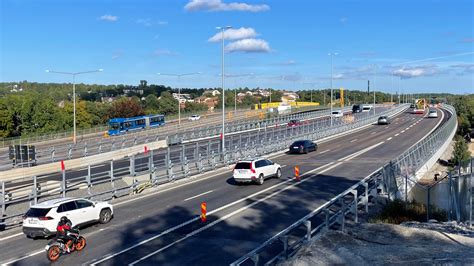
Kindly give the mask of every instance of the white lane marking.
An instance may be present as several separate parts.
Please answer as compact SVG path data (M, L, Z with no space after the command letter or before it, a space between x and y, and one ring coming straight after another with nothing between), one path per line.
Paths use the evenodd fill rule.
M401 135L398 133L394 135L395 137Z
M17 236L23 235L23 233L17 233L15 234L1 238L0 237L0 242Z
M387 141L391 140L392 138L393 137L389 137L388 139L387 137Z
M298 182L283 188L282 189L271 194L263 198L243 207L232 212L205 226L192 232L181 238L151 253L150 253L131 263L128 265L134 265L171 247L178 243L179 243L199 233L208 229L224 220L225 220L256 205L284 191L294 187L307 181L312 179L311 178L307 178ZM343 163L340 162L322 171L317 175L319 175L336 167ZM314 169L306 173L308 174L314 172Z
M7 265L12 264L16 262L30 257L35 256L39 254L44 252L44 249L40 249L42 250L39 250L24 256L7 262L5 263L0 264L3 265Z
M404 130L403 130L399 133L404 133L406 131Z
M137 247L147 243L162 236L174 231L189 224L199 220L201 217L196 217L166 230L159 234L147 239L140 241L140 242L120 251L112 254L107 255L103 258L97 261L85 263L88 264L95 265L110 259L126 252ZM214 210L207 212L208 216L212 214L239 203L247 200L274 188L285 184L293 181L293 179L290 179L274 185L266 189L260 191L241 199L223 206ZM334 164L334 162L329 163L317 168L312 171L318 170L327 166ZM302 175L303 177L306 173Z
M370 134L373 135L377 133L376 131L375 131Z
M329 149L327 150L325 150L318 153L321 154L331 151L329 150L331 149Z
M386 126L385 129L388 129L390 127Z
M409 127L408 127L406 128L405 129L405 130L409 130Z
M356 142L358 139L353 139L355 140L350 141L350 143Z
M362 154L371 150L384 143L384 141L382 141L378 143L368 147L362 150L347 156L340 159L337 161L342 162L342 161L346 162Z
M214 190L211 190L206 192L193 196L194 197L190 197L186 199L184 199L184 201L188 201L199 197L210 193L214 192Z

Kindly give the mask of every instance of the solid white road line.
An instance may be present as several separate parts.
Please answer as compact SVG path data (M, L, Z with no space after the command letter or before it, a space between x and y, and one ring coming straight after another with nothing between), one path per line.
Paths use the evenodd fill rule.
M356 142L358 139L353 139L355 140L350 141L350 143Z
M128 265L134 265L142 261L163 251L197 234L210 228L224 220L225 220L235 215L248 209L261 202L265 201L274 196L282 192L294 187L307 181L312 179L307 178L288 186L265 197L228 214L209 224L201 228L194 231L166 246L146 255ZM338 163L322 171L317 175L319 175L334 168L338 166L343 163ZM307 174L314 172L314 169L306 173Z
M201 217L196 217L166 230L161 233L150 238L144 240L127 248L115 253L107 255L103 258L97 261L89 262L85 264L95 265L103 262L126 252L137 247L147 243L162 236L174 231L187 225L194 222L198 221ZM207 212L207 216L237 204L259 195L277 187L293 181L293 179L289 179L282 182L248 196L239 200L235 201L211 211ZM335 163L333 162L324 165L319 167L313 170L317 170L331 165Z
M41 250L36 251L32 253L26 255L22 257L9 261L5 263L0 264L2 265L7 265L12 264L16 262L30 257L35 256L46 251L43 250L45 249L41 249Z
M1 238L0 237L0 242L17 236L23 235L23 233L17 233L15 234Z
M185 199L184 200L184 201L188 201L199 197L210 193L214 192L214 190L210 190L210 191L205 192L189 198Z

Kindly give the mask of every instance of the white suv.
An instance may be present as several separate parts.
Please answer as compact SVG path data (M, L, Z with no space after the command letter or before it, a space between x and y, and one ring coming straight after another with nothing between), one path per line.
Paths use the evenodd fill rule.
M109 222L113 216L113 209L112 205L106 202L95 202L81 198L61 198L50 200L32 206L23 217L23 231L26 236L32 238L41 237L46 237L55 234L57 225L61 217L66 216L71 221L73 226L79 226L94 222L98 222L104 224Z
M200 119L200 115L193 115L189 117L189 120L194 121L196 121Z
M260 159L247 160L239 161L235 166L233 172L233 177L236 182L252 182L254 181L261 185L263 184L265 178L273 176L280 178L281 176L281 166L267 159L259 158Z

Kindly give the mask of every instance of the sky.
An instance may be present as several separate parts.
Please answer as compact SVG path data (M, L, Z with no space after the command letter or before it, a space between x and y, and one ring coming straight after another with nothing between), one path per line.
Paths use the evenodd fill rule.
M334 88L367 89L367 80L371 80L371 89L392 93L447 92L459 94L474 93L474 0L257 0L41 0L2 0L0 4L0 82L16 82L26 80L33 82L71 82L71 76L45 72L45 70L76 72L103 69L103 72L78 75L75 81L82 83L138 85L140 80L176 87L221 87L222 32L215 27L233 26L224 33L226 87L242 86L293 90L327 88L331 86L331 75ZM179 77L172 74L200 73Z

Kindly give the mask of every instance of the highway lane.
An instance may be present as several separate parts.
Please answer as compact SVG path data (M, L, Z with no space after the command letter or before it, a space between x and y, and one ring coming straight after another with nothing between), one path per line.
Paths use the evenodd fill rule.
M180 164L182 159L185 157L189 160L196 160L199 152L204 158L213 152L217 154L220 150L220 141L218 137L210 140L202 140L181 145L170 146L169 157L172 163L176 165ZM263 128L260 130L255 130L250 132L234 133L229 134L226 138L226 145L227 149L242 146L244 142L251 146L259 140L270 136L273 131L277 131L275 127L267 129ZM110 171L110 162L106 162L91 166L92 181L96 181L105 180L110 178L105 172ZM167 149L154 150L153 159L154 164L160 172L166 170L165 161L167 154ZM130 159L115 160L113 166L116 177L128 175L128 171L123 171L130 166ZM87 175L87 168L81 169L66 169L66 180L73 180L79 177ZM140 154L135 160L135 165L138 172L148 170L148 160L147 155ZM58 181L62 180L62 174L59 172L61 163L57 162L58 169L58 173L45 176L39 176L41 182L52 181ZM322 125L329 123L330 117L321 117L307 121L311 124ZM7 191L11 188L30 184L30 180L26 180L6 184ZM286 127L287 133L300 130L300 126L292 127ZM279 132L278 138L284 138L285 130ZM354 116L359 117L367 116L367 113L358 113ZM385 111L389 108L378 108L376 113Z
M394 123L386 130L374 135L369 133L379 130L384 126L374 126L351 135L321 144L317 154L282 156L274 160L283 165L288 165L283 170L284 178L267 180L263 186L249 185L237 186L231 181L229 172L200 182L160 193L117 206L115 219L107 226L91 227L84 230L88 235L89 245L84 252L61 258L60 263L81 263L96 259L124 248L197 216L200 200L206 200L210 211L238 200L244 200L209 216L209 223L275 192L294 183L285 179L292 176L292 167L297 160L303 173L320 166L322 170L335 166L340 159L364 149L372 144L384 142L370 151L355 158L361 159L372 152L389 147L395 150L392 154L383 153L387 157L378 157L376 161L367 161L359 170L355 165L349 168L357 170L348 172L347 167L338 166L325 172L325 182L319 182L322 177L317 178L318 182L306 181L305 185L283 191L282 195L291 192L289 198L277 195L273 198L278 199L275 206L285 206L291 195L296 199L290 212L268 209L269 213L282 215L279 220L269 228L263 228L262 219L271 219L265 216L265 212L259 214L265 217L243 216L239 214L203 232L204 236L209 234L214 238L218 237L223 244L220 248L216 248L216 242L197 234L195 237L203 240L195 251L191 251L187 240L175 246L144 261L144 263L161 262L180 264L192 261L202 264L209 258L213 264L221 262L231 262L233 258L241 255L269 237L278 230L287 226L289 220L294 221L308 212L318 203L324 202L328 197L322 197L312 200L305 197L312 195L316 197L323 195L330 196L345 189L354 182L365 176L365 172L380 167L380 162L394 157L416 141L435 124L435 120L423 119L410 129L402 145L387 140L413 123L411 114L404 114L399 117L398 125ZM180 239L185 234L203 226L198 223L192 223L130 251L107 260L107 264L131 262L165 245ZM32 241L14 238L0 242L2 246L12 247L7 251L1 251L0 258L13 258L41 248L45 241ZM34 263L41 264L47 262L43 254L20 261L20 264ZM261 204L268 207L266 200L243 212L258 212ZM230 226L229 221L243 222L238 226ZM212 192L199 197L192 198L208 191ZM313 187L317 190L322 193L311 193ZM262 194L249 197L253 192ZM231 254L221 253L225 251L232 251ZM187 254L182 257L176 254ZM264 230L256 232L256 228ZM324 187L317 187L324 183ZM95 231L99 228L104 231ZM354 138L358 140L351 143Z

